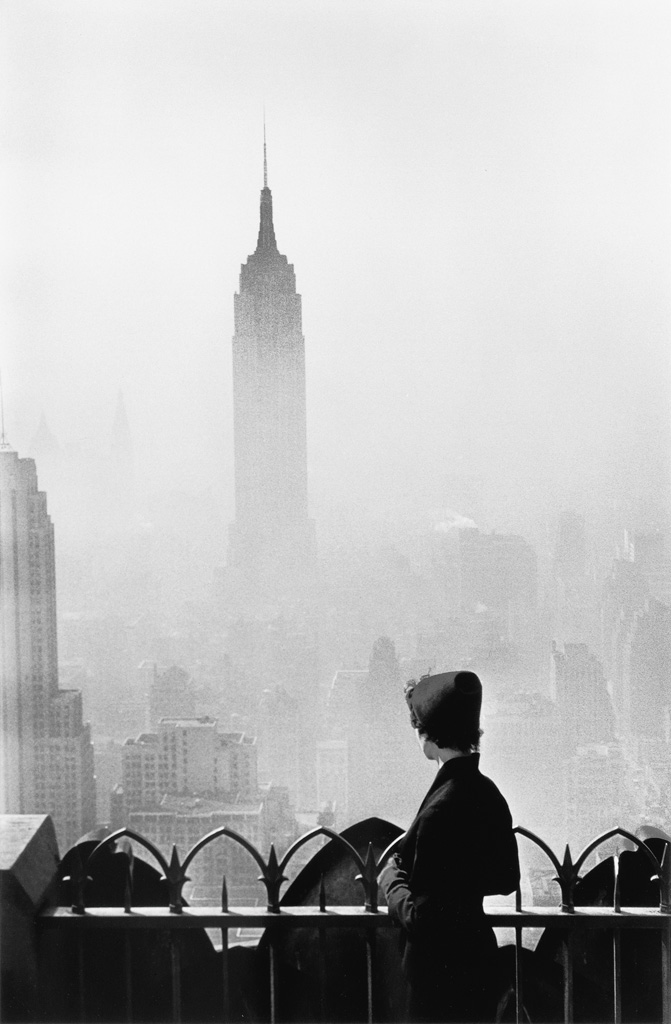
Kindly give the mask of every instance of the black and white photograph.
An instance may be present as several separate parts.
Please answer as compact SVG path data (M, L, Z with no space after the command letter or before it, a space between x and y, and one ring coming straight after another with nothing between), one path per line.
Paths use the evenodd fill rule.
M33 1024L215 1024L411 1024L671 1024L671 6L657 0L1 0L0 30L0 1020Z

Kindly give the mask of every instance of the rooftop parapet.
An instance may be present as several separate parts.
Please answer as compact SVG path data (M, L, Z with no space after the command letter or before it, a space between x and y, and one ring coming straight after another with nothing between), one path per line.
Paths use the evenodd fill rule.
M55 898L55 886L58 876L59 859L55 828L47 815L0 815L0 903L1 917L0 940L0 1018L4 1021L37 1020L38 1009L37 914Z
M50 978L37 978L36 927L60 949L74 949L79 988L73 1001L84 1021L94 986L102 984L112 965L91 954L101 935L118 935L121 949L150 951L153 943L168 949L165 992L172 1002L172 1019L182 1019L183 1001L190 999L185 971L189 953L188 935L213 927L221 937L220 961L211 960L222 1011L217 1019L235 1019L234 988L241 983L231 939L242 929L264 929L267 943L277 952L268 961L268 1016L275 1021L283 986L288 936L309 934L315 989L321 995L323 1020L337 1020L337 1012L325 997L334 991L328 975L340 966L329 950L352 946L356 933L364 959L362 1019L386 1020L385 988L398 980L380 972L381 941L393 926L384 908L378 907L377 875L403 838L397 837L382 851L356 849L345 836L320 826L296 840L281 857L272 845L267 858L242 835L223 825L202 838L182 858L174 845L169 856L140 834L124 828L87 845L83 859L74 847L68 854L69 906L55 906L49 895L58 876L54 831L48 819L7 817L1 849L3 916L15 909L16 935L24 936L22 955L5 940L2 950L3 979L9 978L11 1007L3 990L3 1019L37 1020L36 979L48 990ZM575 858L567 846L561 858L542 839L518 825L516 835L541 851L558 886L558 906L525 906L519 889L511 906L486 905L486 916L499 934L503 928L515 937L510 950L506 1019L591 1019L583 1001L595 986L584 970L590 956L603 973L601 997L609 1007L597 1019L671 1022L671 837L650 827L636 835L616 827L597 837ZM234 842L255 861L267 899L267 907L229 906L228 880L223 878L220 906L187 906L181 896L192 863L205 847L218 841ZM317 886L309 890L314 902L298 899L295 878L285 899L280 894L296 854L309 842L331 840L306 867L326 864L329 847L338 850L349 880L346 896L360 893L361 904L341 905L331 876L316 874ZM558 987L552 1018L529 1014L530 999L539 997L528 982L533 955L524 935L541 928L555 953L550 961ZM96 906L86 895L97 883L91 881L104 857L127 879L117 906ZM143 856L153 858L159 870L152 892L164 892L164 903L144 906L137 887L140 857L133 858L131 842ZM123 977L114 990L125 1002L126 1019L146 1019L140 1014L132 957L121 955L118 964ZM631 957L644 942L649 955L632 974ZM606 848L612 857L586 872L588 859ZM647 1017L642 1003L632 1007L632 987L655 1008ZM645 889L646 905L629 905ZM376 818L360 824L374 828ZM44 961L41 972L53 971Z

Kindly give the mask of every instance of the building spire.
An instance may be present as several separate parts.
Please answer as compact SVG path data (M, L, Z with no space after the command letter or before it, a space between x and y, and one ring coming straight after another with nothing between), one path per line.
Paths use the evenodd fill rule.
M256 252L278 252L274 231L272 205L272 194L267 183L267 152L266 137L265 114L264 109L263 134L263 160L264 182L261 192L260 225Z
M112 441L111 446L112 450L117 456L131 457L133 448L130 429L123 393L120 387L118 390L116 407L112 430Z

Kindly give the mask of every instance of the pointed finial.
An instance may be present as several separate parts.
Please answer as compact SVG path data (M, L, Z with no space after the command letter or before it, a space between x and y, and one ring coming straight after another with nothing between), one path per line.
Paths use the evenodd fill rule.
M266 135L265 110L265 107L264 105L263 118L263 141L264 163L264 188L268 188L267 173L267 158Z
M578 874L575 870L569 845L566 845L563 862L555 880L559 883L562 899L561 910L570 914L574 912L574 889L575 885L578 880Z
M280 913L280 890L282 883L288 879L283 875L279 865L274 845L271 843L268 861L262 874L258 880L263 882L266 887L268 899L267 908L269 912L276 913Z
M186 875L180 861L176 845L173 843L171 859L167 872L162 876L161 880L167 882L169 891L169 912L181 915L184 902L182 895L182 889L185 883L191 879Z

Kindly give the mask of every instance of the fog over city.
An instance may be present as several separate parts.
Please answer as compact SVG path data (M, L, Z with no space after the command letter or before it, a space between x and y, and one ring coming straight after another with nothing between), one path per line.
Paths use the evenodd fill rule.
M60 687L81 689L96 760L98 824L114 824L114 813L141 815L145 830L163 792L131 803L122 760L126 739L162 732L161 719L215 719L227 735L255 736L260 782L286 791L285 834L292 834L293 818L345 825L372 812L406 826L432 774L413 744L400 684L424 672L471 666L485 688L483 762L508 795L516 819L560 842L593 836L594 800L611 824L669 820L670 666L669 258L671 238L668 6L660 2L381 2L6 0L0 11L2 118L2 299L0 349L6 440L21 458L33 458L55 530ZM241 266L256 249L264 168L264 118L276 245L295 270L305 342L307 489L316 555L290 593L267 587L256 600L233 580L229 527L236 517L232 340ZM398 772L391 789L375 775L376 727ZM350 780L344 796L333 780L341 768ZM170 698L188 690L192 697L171 712Z

